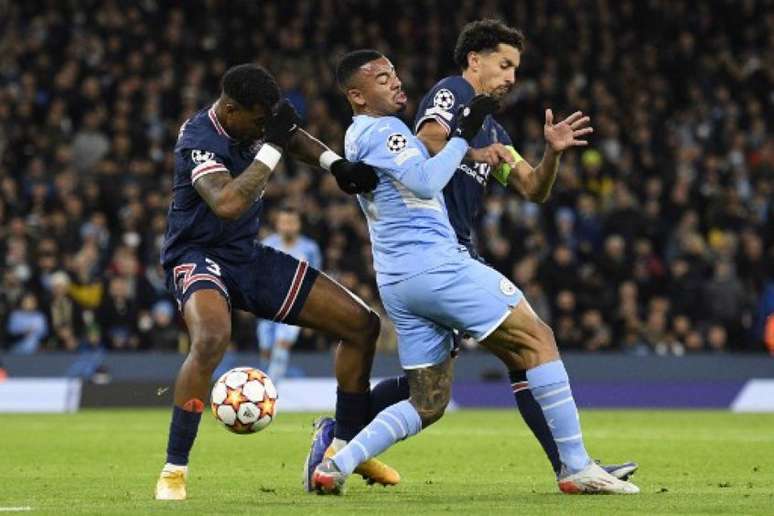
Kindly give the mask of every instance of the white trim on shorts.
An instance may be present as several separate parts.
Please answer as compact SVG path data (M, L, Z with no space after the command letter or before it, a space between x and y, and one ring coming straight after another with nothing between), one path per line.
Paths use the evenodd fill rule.
M430 367L437 365L443 362L444 361L439 361L441 362L437 362L433 363L433 362L422 364L407 366L400 366L405 370L412 370Z
M498 321L498 322L480 336L475 336L476 340L480 342L484 340L494 332L505 320L509 316L512 311L514 307L509 307L503 315Z

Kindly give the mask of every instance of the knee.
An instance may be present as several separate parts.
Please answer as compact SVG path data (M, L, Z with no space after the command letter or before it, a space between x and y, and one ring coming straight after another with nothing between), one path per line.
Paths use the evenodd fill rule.
M214 370L217 366L222 358L229 341L229 336L228 332L208 329L197 333L193 340L190 355L190 359L197 367L207 370Z
M381 328L381 320L379 315L374 311L369 308L364 310L354 321L350 330L351 335L347 340L359 343L366 349L374 350L376 342L379 336Z
M527 368L532 368L542 364L559 359L559 352L552 329L545 323L539 320L534 336L531 356L525 360Z
M411 400L421 419L422 423L422 428L426 428L440 419L441 419L450 400L450 391L431 400L420 401L418 402L413 399Z

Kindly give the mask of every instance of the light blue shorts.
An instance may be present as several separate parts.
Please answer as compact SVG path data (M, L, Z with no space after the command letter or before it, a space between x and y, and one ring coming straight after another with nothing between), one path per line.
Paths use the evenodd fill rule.
M295 343L299 336L301 328L297 326L294 326L262 319L258 321L257 330L259 349L264 350L268 350L272 348L277 341L285 341Z
M388 315L394 323L398 337L399 358L404 369L415 369L439 364L448 358L452 343L452 329L463 331L481 342L500 326L510 312L523 298L522 292L507 278L492 268L472 258L465 252L460 261L443 265L401 281L380 286L380 295Z

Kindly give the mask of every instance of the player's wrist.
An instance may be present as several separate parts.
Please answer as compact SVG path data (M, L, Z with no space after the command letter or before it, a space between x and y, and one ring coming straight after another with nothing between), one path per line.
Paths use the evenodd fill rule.
M327 171L331 171L331 168L334 162L344 159L333 151L329 149L320 155L319 159L319 163L320 167Z
M260 162L271 170L274 170L281 158L282 154L282 148L274 144L268 142L263 145L255 155L254 160Z

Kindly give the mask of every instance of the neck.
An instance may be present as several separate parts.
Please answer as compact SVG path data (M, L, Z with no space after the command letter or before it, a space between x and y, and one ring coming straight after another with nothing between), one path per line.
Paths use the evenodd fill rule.
M227 137L231 138L233 133L230 129L225 122L226 116L224 103L222 103L220 97L213 106L213 109L218 122L226 133Z
M469 68L463 71L462 76L473 88L476 95L484 93L480 81L480 79L473 74Z
M365 115L375 117L379 117L389 115L386 113L380 112L369 107L370 106L361 107L363 108L353 106L353 113L355 116L360 115Z
M293 244L297 240L297 236L282 236L282 240L285 245L289 245Z

